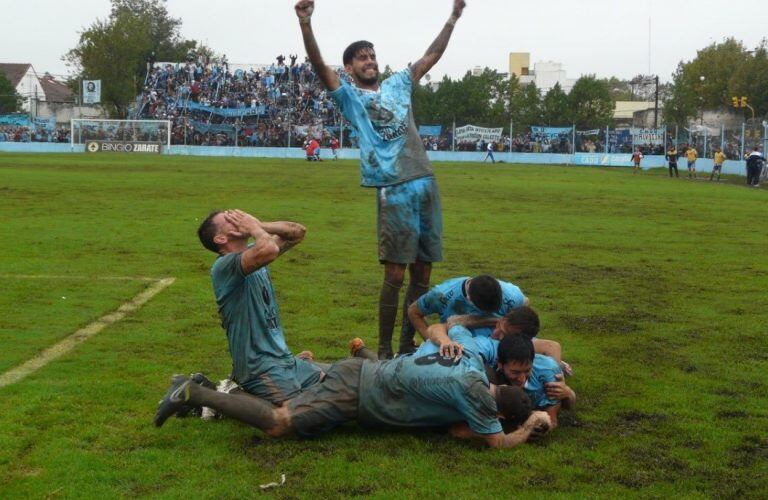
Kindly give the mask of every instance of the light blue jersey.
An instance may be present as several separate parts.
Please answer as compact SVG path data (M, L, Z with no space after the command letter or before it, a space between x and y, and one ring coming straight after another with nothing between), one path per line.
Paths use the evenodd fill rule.
M555 359L545 355L539 354L535 354L530 377L527 379L524 389L535 408L542 408L558 404L560 401L551 399L547 397L545 383L557 382L556 375L562 374L562 369ZM494 369L497 369L498 359L498 346L500 341L494 339L482 337L474 337L478 352L483 358L486 364Z
M535 408L543 408L556 405L560 403L560 401L548 398L546 394L545 383L557 382L556 375L562 374L562 370L556 360L548 356L536 354L534 359L532 371L531 375L526 382L524 389Z
M358 134L361 158L361 184L365 187L380 187L393 185L417 178L433 175L428 158L415 125L411 107L412 82L410 68L392 75L381 83L379 91L360 89L341 79L341 86L330 94L340 107L344 116L350 123Z
M454 326L449 333L451 338L464 346L464 356L455 364L444 358L434 355L409 354L390 361L363 364L360 381L359 420L364 423L419 427L430 426L441 426L464 422L475 432L482 434L493 434L503 431L497 416L496 404L488 389L489 385L484 369L483 360L469 331L460 326Z
M457 315L489 316L488 313L483 312L468 300L465 291L465 282L471 278L465 277L448 280L436 286L417 300L418 306L424 315L439 314L441 322L446 322L450 316ZM525 298L520 288L510 283L499 281L502 291L502 303L498 310L489 315L501 318L512 309L525 305ZM493 330L486 328L476 330L475 336L489 336Z
M294 357L286 344L280 318L279 309L267 267L263 267L247 275L243 273L241 265L241 253L232 253L219 257L212 266L211 273L214 291L223 327L226 331L230 353L232 358L234 380L249 392L277 404L296 395L301 389L319 381L321 370L314 365Z

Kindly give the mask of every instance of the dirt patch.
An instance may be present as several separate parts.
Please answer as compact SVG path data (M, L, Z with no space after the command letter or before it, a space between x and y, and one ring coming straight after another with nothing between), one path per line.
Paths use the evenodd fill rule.
M731 464L734 468L753 468L757 462L764 462L768 461L768 438L753 435L744 437L741 444L735 448L731 453L733 457Z
M637 320L625 314L617 313L611 313L609 314L580 316L574 315L561 315L560 320L570 331L580 334L630 334L638 332L640 328Z
M739 410L728 410L726 411L721 411L716 414L716 417L720 419L729 419L744 418L748 418L749 416L747 412Z

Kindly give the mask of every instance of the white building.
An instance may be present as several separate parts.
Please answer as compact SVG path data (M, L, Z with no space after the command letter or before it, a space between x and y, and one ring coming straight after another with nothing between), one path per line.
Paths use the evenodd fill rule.
M540 61L535 63L533 70L530 70L530 53L510 53L509 60L510 74L516 74L522 84L534 83L539 90L544 94L550 90L558 83L565 93L569 93L577 79L568 78L562 63L550 61Z
M27 112L30 112L33 100L45 100L45 92L34 69L31 64L0 63L0 73L4 74L16 91L23 99L22 109Z

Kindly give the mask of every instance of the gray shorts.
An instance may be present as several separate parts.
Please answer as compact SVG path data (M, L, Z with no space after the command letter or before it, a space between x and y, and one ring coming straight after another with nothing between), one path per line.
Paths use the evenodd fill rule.
M377 189L379 260L385 262L408 264L418 261L430 263L442 261L442 214L439 190L434 177L428 176Z
M327 370L325 379L320 383L314 385L303 391L295 398L287 402L291 414L292 426L301 437L313 437L330 430L346 422L354 420L358 417L358 408L360 377L362 365L365 360L361 358L351 358L337 362Z

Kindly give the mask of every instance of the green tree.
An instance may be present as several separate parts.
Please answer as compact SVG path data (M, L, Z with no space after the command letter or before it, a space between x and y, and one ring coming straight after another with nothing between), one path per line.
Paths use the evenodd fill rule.
M696 56L693 60L686 62L681 61L673 75L673 81L667 96L664 100L664 116L667 123L685 124L705 109L719 109L730 107L732 96L747 96L758 114L768 113L768 91L764 84L768 71L768 56L766 52L766 40L762 41L754 51L748 51L741 41L730 38L720 42L714 43L698 51Z
M542 123L541 108L541 98L539 90L533 82L525 85L517 85L511 84L510 95L510 109L514 130L518 132L526 130L531 126L539 125Z
M181 39L179 32L181 20L170 17L165 6L165 0L112 0L112 9L108 19L95 21L89 28L82 32L77 46L65 54L64 58L77 74L76 79L100 79L102 83L102 102L113 117L126 117L128 107L140 90L144 80L147 56L154 51L158 60L178 61L183 59L188 50L196 47L196 42Z
M612 121L615 105L611 97L609 88L605 81L598 80L594 75L583 76L577 80L568 97L571 119L578 129L596 128L608 126Z
M0 73L0 114L14 113L20 111L22 102L21 96L17 94L12 84L3 73Z
M562 89L558 82L544 97L541 104L542 116L542 123L549 126L568 126L572 124L570 113L569 101L568 96Z

